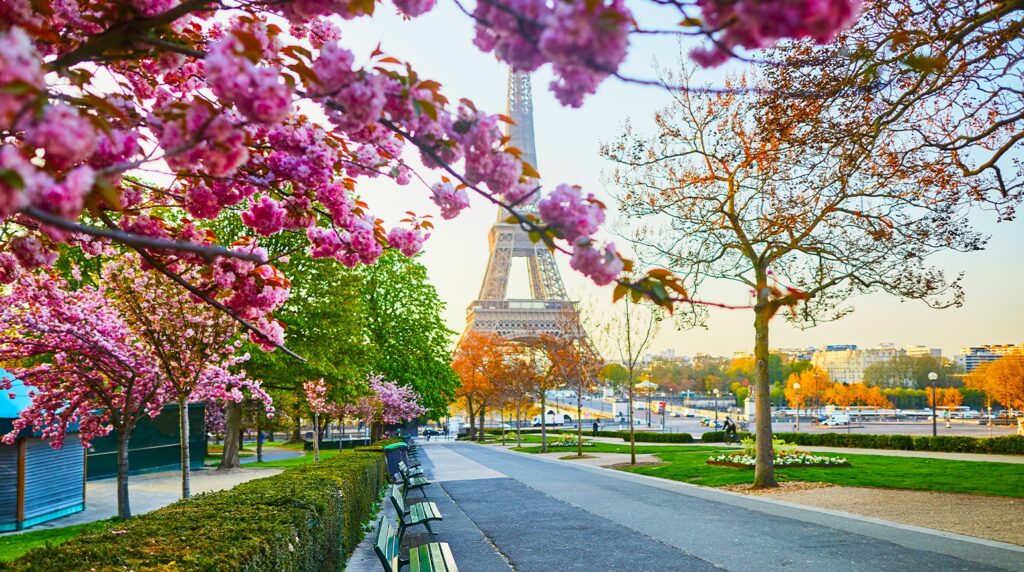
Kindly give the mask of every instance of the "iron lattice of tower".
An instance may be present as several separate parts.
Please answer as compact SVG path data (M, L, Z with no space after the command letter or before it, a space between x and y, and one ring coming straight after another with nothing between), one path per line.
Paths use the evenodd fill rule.
M563 337L575 329L570 324L580 324L576 302L569 300L553 255L542 242L533 243L524 229L517 224L505 222L508 214L499 208L498 218L489 232L489 259L479 297L467 307L467 331L491 332L512 340L523 340L533 338L545 333ZM537 164L530 76L526 73L509 71L507 115L514 121L506 128L510 146L518 148L522 153L522 158L536 168ZM515 258L526 258L530 292L530 299L507 299L507 292L511 266ZM524 213L536 213L540 193L536 193L517 209Z

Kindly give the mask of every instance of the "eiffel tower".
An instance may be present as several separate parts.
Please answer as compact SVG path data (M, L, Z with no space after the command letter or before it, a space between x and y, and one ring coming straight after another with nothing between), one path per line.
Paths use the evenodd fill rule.
M485 276L478 298L470 304L467 310L467 331L491 332L512 340L526 340L546 333L561 337L574 330L579 331L576 302L569 300L553 256L543 242L532 243L527 232L518 225L505 222L508 213L499 208L498 218L489 232L490 254ZM514 122L506 127L510 145L522 151L522 158L536 168L537 164L530 75L509 70L507 114ZM507 299L507 291L511 265L516 258L526 258L531 298L527 299ZM539 193L535 193L529 201L519 206L519 212L536 214ZM567 323L576 324L576 328L566 327Z

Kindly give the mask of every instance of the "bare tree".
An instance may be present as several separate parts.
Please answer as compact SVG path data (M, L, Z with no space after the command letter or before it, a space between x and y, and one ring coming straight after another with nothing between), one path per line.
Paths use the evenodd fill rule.
M971 229L965 218L972 200L963 194L962 179L952 169L932 169L924 150L902 147L900 137L881 137L867 154L855 143L826 145L807 136L827 123L821 109L808 108L782 130L761 125L759 89L748 95L724 94L698 97L685 91L672 93L673 103L655 115L658 133L650 138L636 134L628 124L618 140L601 148L604 156L618 165L612 179L621 190L619 206L626 215L639 222L631 237L641 261L675 270L692 297L708 279L738 282L750 288L752 303L736 305L753 310L757 397L757 460L754 487L776 487L772 462L768 361L769 322L780 309L789 307L788 318L801 327L842 317L852 309L844 302L853 294L881 291L941 308L961 303L960 276L948 281L941 270L926 265L929 256L947 249L966 251L979 250L986 240ZM708 314L703 306L681 304L684 323L701 323Z
M628 373L627 380L630 441L630 464L636 464L635 426L633 414L635 384L642 355L649 347L659 328L660 317L656 310L646 305L638 305L626 297L623 304L623 311L608 322L605 328L605 334L617 351L621 362Z

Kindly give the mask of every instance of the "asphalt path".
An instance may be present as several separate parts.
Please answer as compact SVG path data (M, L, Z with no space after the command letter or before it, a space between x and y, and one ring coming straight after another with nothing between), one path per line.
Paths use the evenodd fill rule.
M461 570L486 572L505 570L524 572L559 571L772 570L842 570L875 571L953 570L1024 570L1024 548L804 507L655 478L583 466L467 443L433 443L423 446L426 473L436 479L428 494L439 506L446 519L434 526L439 541L449 542ZM351 572L370 571L364 545L347 569ZM427 535L413 536L410 531L405 546L431 540Z

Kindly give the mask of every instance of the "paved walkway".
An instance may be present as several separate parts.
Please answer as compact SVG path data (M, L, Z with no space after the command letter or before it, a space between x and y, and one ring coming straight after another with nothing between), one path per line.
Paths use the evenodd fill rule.
M129 498L133 515L140 515L165 506L180 500L181 490L180 470L172 470L129 476ZM21 532L25 532L76 525L111 518L117 515L116 477L86 482L86 507L84 511L34 526ZM210 469L191 472L191 490L193 495L228 489L247 481L279 474L282 469L266 468L242 468L223 472Z
M436 482L426 492L439 506L446 520L433 526L440 540L449 543L461 569L474 572L508 571L527 572L567 571L764 570L894 570L1024 570L1024 549L1010 545L852 516L649 477L552 460L466 443L423 444L424 469ZM350 572L367 572L381 570L368 541L363 542L346 569ZM409 532L405 545L429 541L429 537Z

